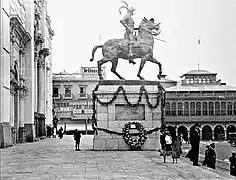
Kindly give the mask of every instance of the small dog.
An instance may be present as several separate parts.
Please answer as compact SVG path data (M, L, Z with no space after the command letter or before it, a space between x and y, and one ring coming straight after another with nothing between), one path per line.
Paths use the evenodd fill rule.
M165 164L166 160L166 156L168 156L172 155L173 163L177 163L177 153L173 151L167 151L159 149L158 148L158 152L160 152L160 155L163 156L164 162Z

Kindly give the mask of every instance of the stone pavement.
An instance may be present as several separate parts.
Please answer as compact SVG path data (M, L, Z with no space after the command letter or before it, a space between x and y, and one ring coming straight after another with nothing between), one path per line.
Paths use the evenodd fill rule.
M145 180L156 179L187 179L191 180L208 179L220 179L222 180L233 179L233 177L229 175L229 171L213 170L200 166L201 167L192 166L187 159L183 158L179 159L177 164L173 164L171 157L167 157L167 163L163 163L162 157L155 151L92 151L92 135L82 136L81 143L81 147L82 151L75 151L73 137L71 136L65 136L61 139L50 138L33 143L19 144L15 146L0 150L1 156L1 169L0 180L14 179L27 180L52 180L56 179L61 180L81 180L85 179L114 180L118 179L137 180L141 179Z

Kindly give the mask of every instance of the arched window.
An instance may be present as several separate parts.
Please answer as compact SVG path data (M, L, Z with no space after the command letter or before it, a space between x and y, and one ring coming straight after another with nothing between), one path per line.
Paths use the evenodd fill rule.
M226 102L221 102L221 115L226 115Z
M178 116L183 116L183 106L182 102L178 102Z
M170 110L170 103L168 101L165 106L165 114L166 116L170 116L171 115Z
M184 102L184 116L189 116L189 103L188 102Z
M207 116L208 115L207 102L203 102L203 116Z
M219 102L215 102L215 115L220 115L220 103Z
M198 102L196 104L196 114L197 116L201 116L201 104L202 103Z
M233 107L232 102L228 102L227 105L227 115L229 115L229 116L233 114Z
M192 102L190 104L190 114L191 116L195 116L195 104L196 103Z
M214 106L213 102L209 102L209 115L212 116L214 115Z
M236 102L234 102L234 106L233 115L236 115Z
M171 114L172 116L176 116L176 104L177 103L173 102L171 104Z

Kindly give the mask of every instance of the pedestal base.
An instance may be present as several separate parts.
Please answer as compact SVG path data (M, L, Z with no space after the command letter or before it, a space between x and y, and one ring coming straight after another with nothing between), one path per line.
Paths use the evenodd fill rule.
M163 88L159 82L153 81L100 81L98 86L94 93L94 97L96 101L97 107L96 111L97 127L118 133L122 133L122 130L127 122L137 122L143 125L146 131L148 131L157 127L161 127L162 121L162 117L161 117L163 109L162 107L163 93ZM130 146L127 144L123 138L123 135L118 135L114 133L110 134L104 131L98 130L98 134L94 135L93 150L130 150ZM159 131L156 131L150 134L147 134L147 138L145 142L141 147L142 150L156 150L160 148L159 135Z

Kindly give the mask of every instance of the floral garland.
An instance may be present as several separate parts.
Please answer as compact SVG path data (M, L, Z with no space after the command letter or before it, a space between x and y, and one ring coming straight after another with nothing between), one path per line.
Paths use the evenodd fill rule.
M133 149L140 149L141 147L145 142L147 138L147 133L145 129L141 123L135 122L129 122L127 123L126 123L123 129L124 134L123 137L126 143ZM137 130L140 132L138 133L130 133L130 130L132 125L134 125ZM132 137L136 135L138 135L138 139L136 138L134 138Z
M92 126L93 124L93 128L97 134L98 129L99 130L106 132L110 134L124 135L124 133L121 133L117 132L102 128L97 127L96 111L96 107L95 104L97 100L101 105L107 105L113 103L117 97L121 90L122 91L123 91L124 98L128 104L129 105L132 107L136 107L139 106L142 99L142 95L144 91L146 99L148 105L150 108L154 108L158 107L159 104L161 104L161 122L163 126L164 122L164 118L165 119L164 115L165 101L165 91L162 85L160 84L158 84L158 88L159 92L157 94L157 98L156 96L157 101L155 105L152 105L150 101L149 100L148 92L143 85L140 88L138 100L135 104L133 104L129 101L127 97L126 92L123 87L124 86L119 86L115 93L114 92L113 97L110 101L106 102L103 102L97 97L96 92L99 88L99 85L97 85L94 89L92 93L93 101L92 107L93 111L92 119L93 121ZM155 128L148 131L144 131L147 133L145 134L150 134L161 129L158 127Z
M128 99L127 94L124 88L122 87L124 86L119 86L115 93L114 94L111 100L107 102L103 102L99 99L95 93L98 89L98 85L97 85L93 92L93 99L97 100L100 104L105 105L107 105L113 103L116 99L121 90L123 93L121 94L123 94L126 101L131 107L135 107L139 106L142 99L143 92L144 92L148 106L152 108L155 108L159 106L159 102L161 98L161 94L159 91L157 94L157 98L156 96L157 101L155 105L152 105L149 99L148 93L144 86L142 86L140 87L138 101L136 103L132 104Z

